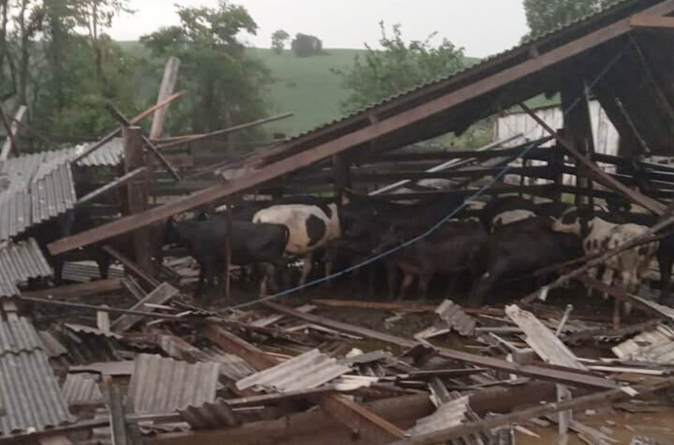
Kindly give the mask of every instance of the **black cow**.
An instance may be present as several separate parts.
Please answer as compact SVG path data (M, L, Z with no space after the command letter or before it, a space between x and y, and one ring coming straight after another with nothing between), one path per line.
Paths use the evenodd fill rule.
M519 278L530 274L542 268L565 262L583 256L583 244L577 236L569 234L555 232L548 228L528 226L529 222L525 220L519 222L511 223L507 231L499 231L493 235L480 253L477 261L485 266L485 272L475 284L468 304L474 308L482 305L486 296L493 290L496 284L505 280ZM524 226L522 230L516 230L518 225Z
M397 270L402 271L404 276L400 289L398 300L404 300L407 291L416 277L418 281L421 298L426 298L430 281L437 275L452 277L461 274L473 279L478 277L482 266L478 260L478 256L488 241L489 236L478 222L464 222L452 221L444 224L428 236L415 242L395 253L386 261L387 265L389 296L393 298L395 291ZM384 250L391 248L393 243L385 241L379 249ZM450 286L454 285L454 280L450 280Z
M176 244L186 246L190 253L197 261L200 267L199 283L194 297L201 296L205 279L212 285L214 276L218 275L220 287L224 285L224 272L226 260L226 250L227 224L223 217L213 216L205 220L174 221L170 220L166 223L165 244ZM289 235L287 227L275 224L257 224L235 220L232 222L231 249L231 262L236 265L267 264L267 272L261 283L260 292L262 296L266 295L269 278L273 278L278 268L284 264L283 255Z

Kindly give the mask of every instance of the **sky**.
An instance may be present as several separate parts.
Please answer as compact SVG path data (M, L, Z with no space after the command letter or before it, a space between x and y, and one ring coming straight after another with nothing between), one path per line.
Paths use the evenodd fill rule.
M364 48L364 42L376 46L379 36L378 23L383 19L389 26L400 22L405 40L424 39L432 32L438 31L437 43L444 37L465 50L467 56L484 57L504 50L516 45L527 30L522 0L341 0L337 1L317 0L232 0L237 4L245 6L259 27L258 35L244 37L251 45L259 47L270 47L271 33L278 29L284 29L292 35L299 32L315 35L322 39L325 48ZM130 0L131 7L137 11L134 15L118 17L109 33L115 40L134 40L161 27L177 24L174 3L184 6L217 6L219 0Z

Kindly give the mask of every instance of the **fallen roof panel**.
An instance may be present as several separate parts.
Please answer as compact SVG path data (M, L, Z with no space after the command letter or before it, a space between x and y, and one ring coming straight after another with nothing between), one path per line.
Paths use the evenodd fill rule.
M8 243L0 244L0 297L12 297L20 294L17 284L31 278L46 277L50 276L52 272L41 250L33 238L19 243Z

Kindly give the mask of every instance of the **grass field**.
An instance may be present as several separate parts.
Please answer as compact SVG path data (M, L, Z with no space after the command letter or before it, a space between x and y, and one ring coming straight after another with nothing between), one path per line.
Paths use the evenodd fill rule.
M355 55L364 54L365 50L347 49L326 49L326 55L304 58L297 57L290 50L278 55L269 49L251 47L250 52L265 63L270 69L275 80L270 89L271 114L294 113L293 117L266 126L270 130L284 133L289 136L304 132L338 119L344 116L340 105L347 97L350 92L342 87L340 77L330 70L337 68L346 68L352 65ZM149 58L149 52L138 42L119 42L123 49L140 58ZM159 80L148 79L143 88L145 94L151 98L155 96ZM541 96L530 100L526 103L535 108L551 103ZM467 57L467 64L476 63L479 59Z

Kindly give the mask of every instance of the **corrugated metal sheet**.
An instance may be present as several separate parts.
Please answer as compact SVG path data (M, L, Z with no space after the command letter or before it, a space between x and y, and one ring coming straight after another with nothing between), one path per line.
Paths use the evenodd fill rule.
M574 369L587 370L587 368L579 362L574 354L557 337L530 312L522 310L516 305L510 305L506 307L506 313L511 320L520 327L526 335L525 341L543 360L549 363Z
M77 162L76 166L89 167L117 166L120 163L123 156L123 138L114 138L89 155ZM76 146L70 149L72 153L72 158L78 156L94 144L92 143L87 143Z
M172 359L148 354L140 354L136 359L134 372L129 386L129 397L136 413L164 413L191 406L196 406L215 401L219 372L219 363L204 363L190 364Z
M68 350L65 347L51 332L47 331L38 331L41 340L42 346L47 355L51 358L55 358L64 355L68 354Z
M674 330L667 326L661 325L656 329L642 333L612 348L612 352L618 357L625 360L642 361L665 364L674 364Z
M476 325L476 320L464 312L462 307L450 300L445 300L436 308L435 312L440 317L440 321L414 335L415 339L428 339L440 335L445 334L453 330L463 336L474 336Z
M45 277L50 276L52 272L42 252L34 239L30 239L19 243L4 242L6 243L0 243L0 297L11 297L20 294L17 284L30 278Z
M88 373L78 373L76 374L67 374L61 390L66 400L69 405L89 403L98 403L104 401L104 397L99 387L98 378L98 374Z
M350 367L337 362L337 360L322 353L318 349L314 349L305 353L265 370L245 378L236 383L236 387L241 390L253 387L260 389L266 388L281 391L289 391L314 388L319 386L350 371Z
M84 261L86 262L66 262L63 269L62 276L64 280L82 283L86 283L96 279L101 278L97 264L94 262ZM108 278L124 278L125 276L122 266L114 265L110 265L108 272Z
M176 410L193 429L211 429L236 426L240 423L231 407L223 399L219 399L213 403L205 403L199 406L190 406Z
M218 363L220 366L220 373L230 380L237 381L242 379L255 373L255 369L239 356L233 354L229 354L217 348L207 348L201 350L205 354L203 361L209 361Z
M65 400L61 393L45 352L41 348L41 341L35 328L24 318L17 321L0 321L0 380L0 406L5 410L5 415L0 416L0 435L8 435L23 432L33 431L37 432L73 421L73 417L69 414Z
M457 392L452 392L451 396L453 400L447 402L439 406L435 412L429 416L417 420L415 426L405 432L413 437L434 432L441 430L457 426L470 421L477 420L477 417L470 407L469 402L469 396L462 396ZM488 437L478 434L475 434L448 442L453 445L485 445L490 442Z
M86 149L89 144L67 149L30 154L8 159L0 164L0 240L4 240L22 233L34 225L60 215L72 208L77 199L70 164L71 160ZM111 141L86 158L78 162L78 166L92 167L97 166L114 166L119 164L123 153L123 142L120 137Z

